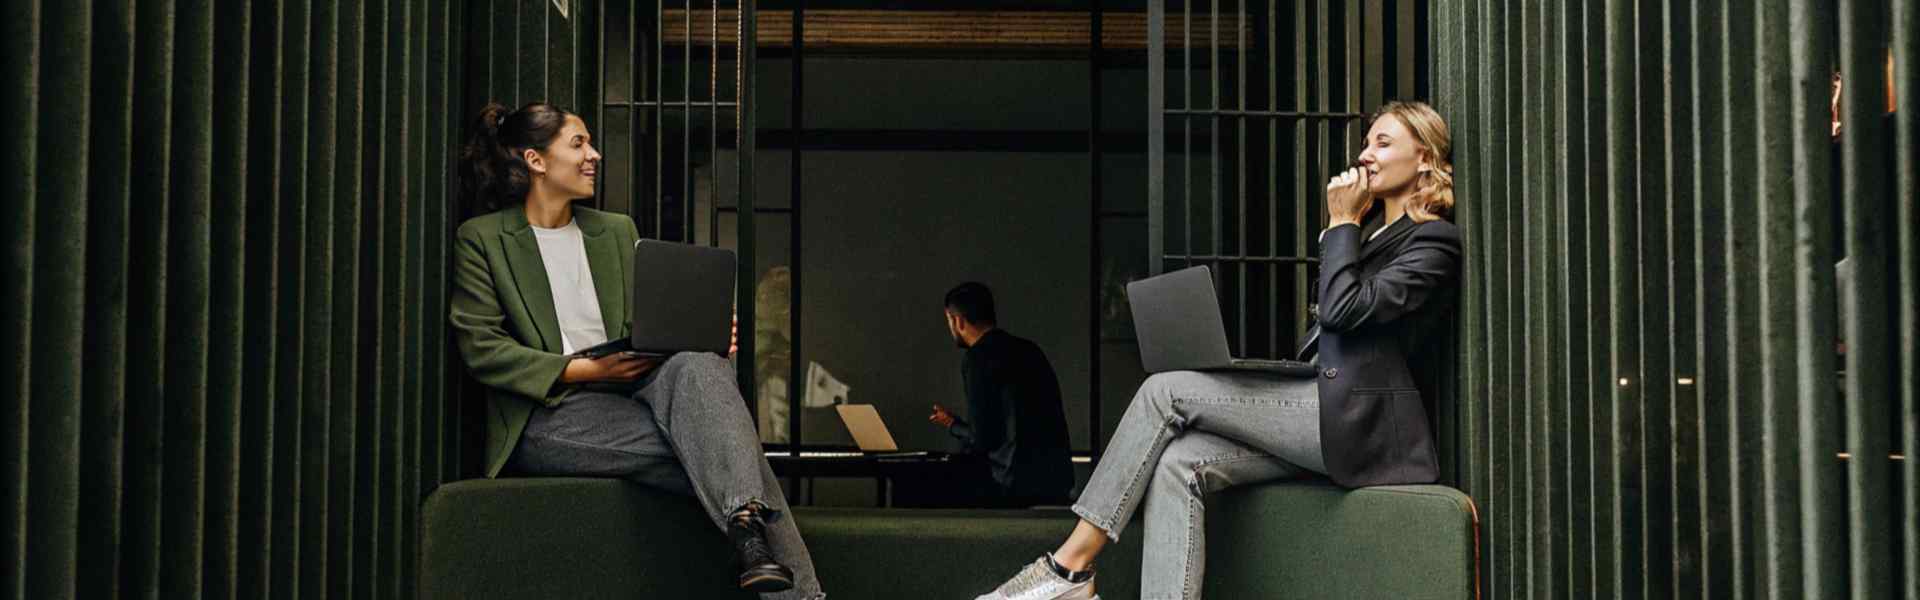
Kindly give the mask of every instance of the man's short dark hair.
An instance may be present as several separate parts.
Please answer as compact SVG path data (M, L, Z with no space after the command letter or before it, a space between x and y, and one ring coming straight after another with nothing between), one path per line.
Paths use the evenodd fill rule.
M986 285L976 282L963 282L950 290L945 294L944 306L958 314L966 321L973 324L997 324L997 319L994 301L990 290Z

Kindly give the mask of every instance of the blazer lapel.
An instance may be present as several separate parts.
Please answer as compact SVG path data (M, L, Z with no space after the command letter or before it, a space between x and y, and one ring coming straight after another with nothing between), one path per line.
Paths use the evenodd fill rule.
M598 215L577 209L575 215L583 233L585 248L600 310L603 318L603 327L609 339L617 339L626 336L626 281L625 264L621 258L623 250L621 241Z
M558 353L563 347L559 339L559 329L551 289L536 237L527 220L523 208L514 207L505 210L501 235L512 276L524 306L538 331L534 332L545 351Z
M1396 249L1401 246L1404 239L1413 229L1411 219L1404 216L1394 222L1385 226L1385 231L1372 239L1363 241L1361 251L1357 263L1366 264L1377 254L1388 249Z

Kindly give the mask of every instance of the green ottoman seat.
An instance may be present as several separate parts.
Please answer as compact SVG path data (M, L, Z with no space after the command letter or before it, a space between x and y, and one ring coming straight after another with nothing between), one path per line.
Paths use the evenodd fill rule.
M1431 485L1373 487L1347 491L1325 484L1264 484L1226 490L1208 498L1208 566L1204 580L1209 596L1229 598L1324 598L1475 599L1476 512L1466 495L1449 487ZM1214 590L1237 590L1229 595L1213 596Z
M562 478L522 478L460 481L440 486L425 500L421 521L420 589L422 598L462 599L639 598L757 598L727 586L737 577L725 537L704 515L693 500L614 479Z
M442 486L427 499L422 514L421 597L426 598L753 598L729 587L734 575L728 545L690 499L608 479L544 478L463 481ZM1441 486L1391 486L1345 491L1318 482L1264 484L1232 489L1209 498L1206 591L1210 598L1474 598L1475 522L1472 503L1460 492ZM1063 540L1077 519L1067 510L955 510L802 508L794 512L828 593L835 600L897 598L972 599ZM1100 560L1099 593L1107 600L1138 598L1142 538L1137 519Z

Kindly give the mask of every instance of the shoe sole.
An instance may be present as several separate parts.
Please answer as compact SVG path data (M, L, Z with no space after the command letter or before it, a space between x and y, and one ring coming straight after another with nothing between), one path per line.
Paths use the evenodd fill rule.
M757 572L742 575L738 584L741 589L757 593L769 593L789 590L794 586L791 576L774 572Z

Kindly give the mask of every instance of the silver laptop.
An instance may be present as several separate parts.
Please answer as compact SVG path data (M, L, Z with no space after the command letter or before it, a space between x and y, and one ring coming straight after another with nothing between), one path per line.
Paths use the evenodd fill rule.
M1143 365L1148 373L1190 370L1245 370L1269 372L1299 377L1315 377L1318 371L1313 364L1294 360L1267 360L1234 358L1231 354L1224 322L1210 270L1207 266L1196 266L1127 284L1127 288Z
M874 456L891 457L927 456L930 452L920 451L901 452L874 406L869 404L836 404L835 408L862 453Z

